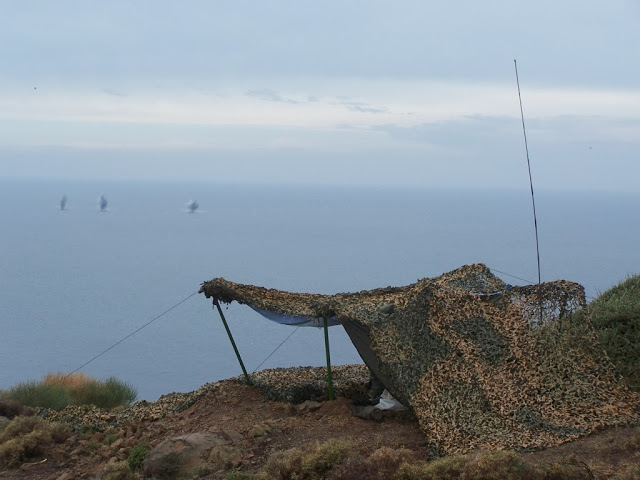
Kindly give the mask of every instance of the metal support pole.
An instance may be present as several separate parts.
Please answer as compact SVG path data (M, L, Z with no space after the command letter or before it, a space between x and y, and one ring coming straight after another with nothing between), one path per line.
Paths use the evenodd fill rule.
M253 385L253 383L247 372L236 345L228 325L218 300L214 298L213 303L217 308L219 314L227 333L244 375L248 385Z
M326 317L323 317L325 346L326 354L327 370L328 384L329 400L335 400L333 389L333 384L331 367L330 352L329 344L328 327L328 321Z

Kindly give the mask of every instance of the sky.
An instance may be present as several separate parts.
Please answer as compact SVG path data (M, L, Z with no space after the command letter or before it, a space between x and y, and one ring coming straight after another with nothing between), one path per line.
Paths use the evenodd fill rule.
M73 0L0 0L0 178L107 179L396 186L403 187L528 188L529 182L514 64L518 69L533 181L538 188L637 192L640 175L640 3L636 0L505 0L395 1L217 0L111 0L107 2Z

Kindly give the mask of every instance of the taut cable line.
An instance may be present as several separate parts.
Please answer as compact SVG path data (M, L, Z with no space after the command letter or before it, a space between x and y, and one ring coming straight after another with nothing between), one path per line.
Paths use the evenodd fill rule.
M87 361L83 364L54 383L49 386L52 387L65 381L69 377L113 349L125 341L151 324L176 308L198 293L197 291L191 294L169 308L121 339Z
M541 281L541 271L540 262L539 243L537 221L535 202L529 154L524 117L523 110L516 59L514 59L514 64L517 86L520 109L524 139L524 140L530 187L532 203L535 234L537 264L538 282L538 295L540 322L542 323L543 320L542 315Z
M285 343L295 334L300 327L301 326L297 326L272 352L254 369L253 373L254 373L259 370L261 366L268 361L284 344Z

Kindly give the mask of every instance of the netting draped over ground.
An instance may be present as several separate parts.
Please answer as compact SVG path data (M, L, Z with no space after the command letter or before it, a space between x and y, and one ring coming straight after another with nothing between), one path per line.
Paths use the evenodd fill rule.
M584 290L579 284L565 281L548 282L540 286L510 287L492 274L485 265L476 264L465 266L436 278L424 279L406 287L390 287L355 293L328 295L294 293L235 283L219 278L203 283L201 290L207 297L226 303L234 301L281 316L334 319L343 325L366 364L391 393L414 411L426 436L444 452L463 452L478 448L527 448L552 446L587 433L601 426L637 422L636 398L624 387L597 341L590 324L582 318L569 315L585 306Z

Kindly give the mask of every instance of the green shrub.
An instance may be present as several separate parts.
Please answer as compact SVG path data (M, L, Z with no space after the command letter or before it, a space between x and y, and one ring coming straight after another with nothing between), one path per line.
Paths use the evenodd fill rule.
M127 466L126 462L117 462L112 464L108 464L103 470L99 478L103 480L134 480L138 477L131 472Z
M590 303L588 309L588 314L598 336L602 346L629 387L640 392L640 370L638 366L640 362L640 275L635 275L603 293Z
M15 467L31 458L41 456L51 444L64 442L70 435L68 427L59 423L50 423L38 417L16 417L0 433L0 464L9 467Z
M135 388L128 384L119 380L114 377L110 377L105 382L91 379L70 389L69 393L72 398L75 405L94 405L100 408L110 409L119 406L124 406L129 405L137 398L137 392Z
M256 476L251 474L240 472L234 472L227 474L224 478L224 480L256 480Z
M102 443L105 445L110 445L118 439L121 438L119 434L115 433L112 433L108 434L103 438Z
M137 397L137 391L133 386L114 377L102 381L90 378L83 374L75 374L67 376L61 373L46 375L42 382L31 381L18 384L9 390L6 394L6 398L0 399L0 409L9 402L24 406L47 408L60 411L69 405L94 405L100 408L110 409L121 406L129 406Z
M128 456L127 461L129 467L131 471L141 470L145 459L149 451L149 447L145 444L136 444L131 450Z
M71 398L65 388L59 385L55 386L46 385L42 383L34 381L27 381L19 384L11 388L8 393L8 399L23 406L47 408L55 410L61 410L72 403Z

